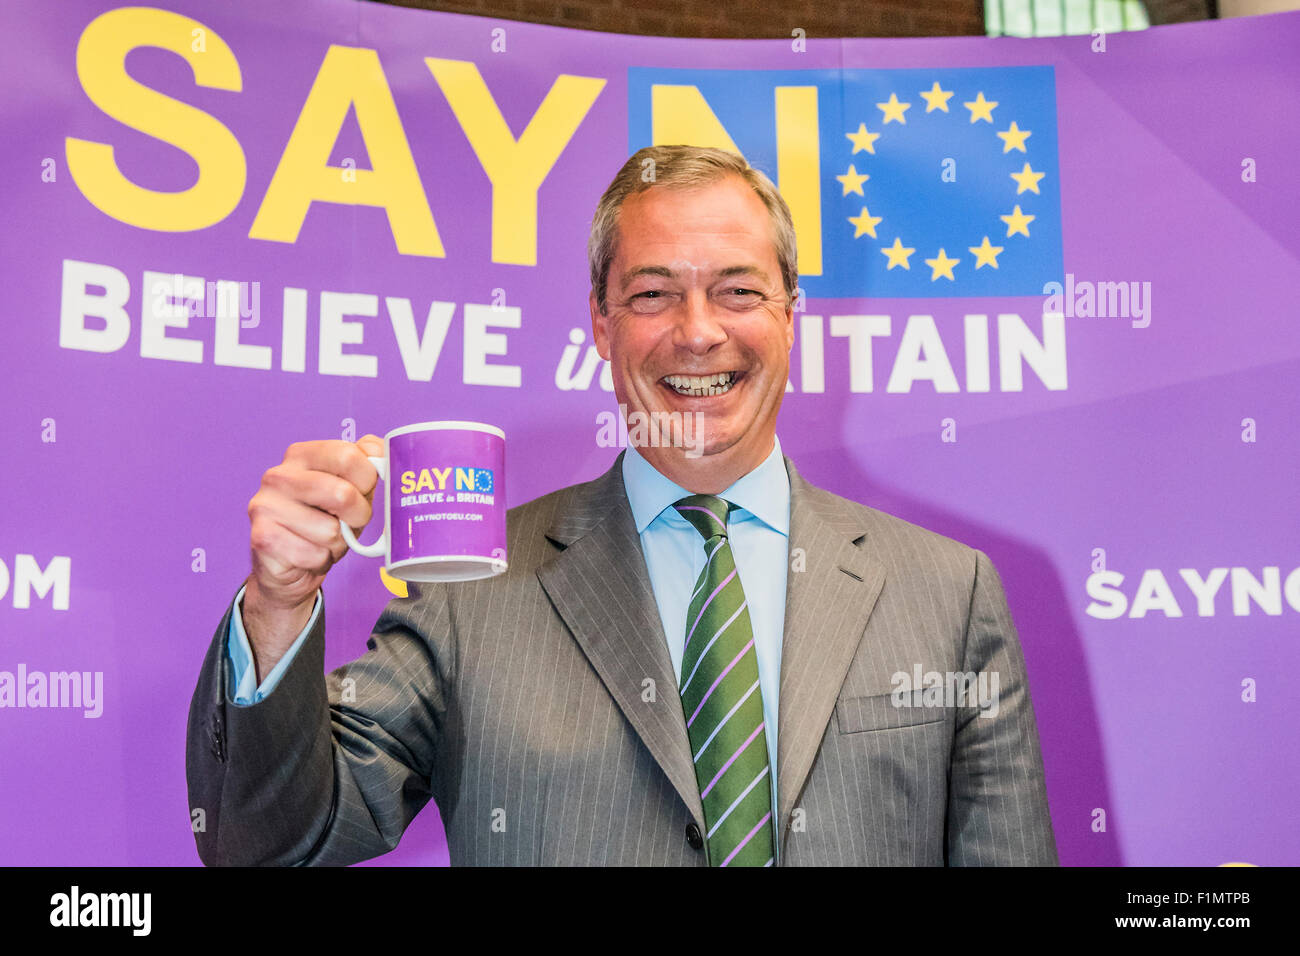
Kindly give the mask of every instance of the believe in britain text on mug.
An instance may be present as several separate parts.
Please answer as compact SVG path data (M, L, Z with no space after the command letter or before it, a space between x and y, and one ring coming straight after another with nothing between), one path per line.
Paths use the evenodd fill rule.
M385 456L369 458L384 482L384 533L372 545L361 545L345 522L340 522L343 536L351 549L367 557L383 557L390 576L411 582L453 582L487 578L506 570L506 506L504 498L504 432L498 427L477 422L445 421L406 425L385 435Z

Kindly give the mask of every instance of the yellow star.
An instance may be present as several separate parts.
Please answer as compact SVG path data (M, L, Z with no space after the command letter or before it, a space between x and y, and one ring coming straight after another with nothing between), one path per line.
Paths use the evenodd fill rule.
M882 135L868 132L864 124L860 122L859 131L845 134L853 143L852 155L861 150L865 150L874 155L874 141Z
M936 80L930 91L921 91L919 95L926 99L927 105L926 114L936 109L948 112L948 99L955 95L953 91L943 91Z
M861 184L869 179L868 174L861 174L857 173L855 167L851 164L847 173L834 177L842 183L843 191L842 195L846 196L852 192L861 196L865 196Z
M1023 169L1019 174L1014 172L1009 175L1018 183L1017 196L1027 190L1039 194L1038 182L1045 176L1045 172L1034 172L1026 162Z
M1014 148L1023 153L1026 152L1024 143L1027 138L1033 134L1029 131L1020 130L1014 120L1007 131L997 132L996 135L1004 140L1004 154L1010 151Z
M848 217L848 221L855 225L855 239L865 234L869 235L873 238L877 238L875 226L882 221L882 217L874 217L870 216L867 207L863 206L860 214L855 217Z
M1028 223L1034 220L1036 216L1023 214L1017 203L1011 215L1006 215L998 217L1008 225L1007 238L1018 233L1030 237L1027 228Z
M985 100L983 92L979 91L976 101L968 101L963 104L971 113L971 124L975 123L980 118L992 123L992 110L998 105L998 101L989 101Z
M982 245L976 247L968 247L969 251L976 256L976 263L975 268L977 269L987 264L996 269L998 265L996 258L1004 249L1004 247L991 246L988 235L983 237Z
M908 258L911 254L915 252L915 248L903 247L900 240L897 236L892 247L881 249L881 252L889 257L889 262L887 266L887 271L892 269L895 265L900 265L905 269L910 269Z
M936 281L941 275L951 280L955 281L951 268L961 260L947 258L944 249L940 248L937 258L924 260L927 265L931 266L932 270L932 274L931 281Z
M899 102L896 93L891 93L889 101L875 104L884 114L883 124L894 120L905 126L905 112L912 104L908 102Z

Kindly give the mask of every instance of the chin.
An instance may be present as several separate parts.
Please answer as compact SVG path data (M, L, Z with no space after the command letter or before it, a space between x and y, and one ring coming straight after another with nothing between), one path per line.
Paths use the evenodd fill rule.
M701 460L723 454L734 448L739 442L739 438L732 436L722 436L708 435L703 443L703 448L697 454L696 449L686 449L692 453L688 457L693 457L693 460Z

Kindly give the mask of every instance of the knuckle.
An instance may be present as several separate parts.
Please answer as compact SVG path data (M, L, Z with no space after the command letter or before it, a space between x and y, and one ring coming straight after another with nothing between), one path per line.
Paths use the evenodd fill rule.
M340 473L344 473L350 468L354 468L360 465L365 456L361 449L356 444L349 442L341 442L337 449L336 460Z
M344 480L340 479L333 484L331 491L331 502L340 510L346 508L352 503L354 490L350 484Z
M274 488L279 489L285 486L287 482L287 470L283 464L272 467L263 474L262 485L267 488Z
M276 542L277 537L272 529L263 522L256 522L250 533L250 543L254 551L265 553L271 550Z

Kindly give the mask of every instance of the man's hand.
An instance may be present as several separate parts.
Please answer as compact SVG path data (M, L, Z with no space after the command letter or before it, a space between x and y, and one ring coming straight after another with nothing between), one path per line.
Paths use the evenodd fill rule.
M383 439L367 434L355 443L339 440L301 442L289 446L282 463L264 472L259 489L249 503L252 572L247 581L241 612L246 633L253 648L259 684L286 652L311 617L316 592L328 571L348 550L338 522L343 519L358 537L372 516L372 500L378 477L367 456L383 456Z

